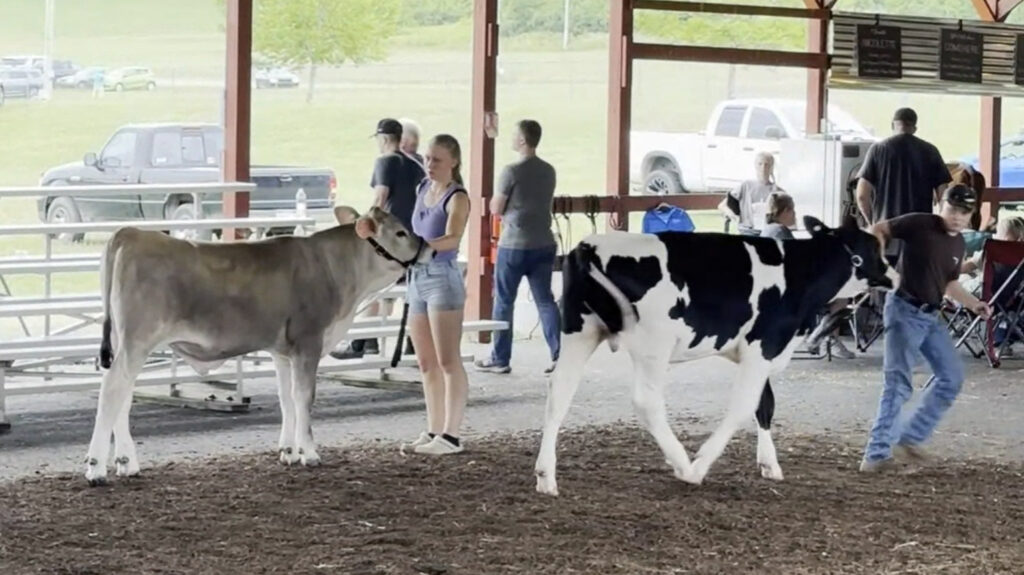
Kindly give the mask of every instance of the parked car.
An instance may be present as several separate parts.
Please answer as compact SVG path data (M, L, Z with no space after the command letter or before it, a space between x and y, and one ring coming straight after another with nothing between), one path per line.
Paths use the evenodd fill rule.
M95 74L97 73L105 75L106 68L97 66L89 66L78 70L72 74L60 78L55 81L58 88L68 88L87 89L92 87Z
M69 60L53 60L51 66L54 81L58 81L61 79L75 74L79 69L79 67Z
M754 177L754 157L760 150L778 155L781 139L806 139L805 124L806 103L801 100L775 99L735 99L720 102L708 118L705 131L697 133L635 131L630 133L630 180L646 194L675 194L687 192L712 192L730 190L743 181ZM845 141L874 141L874 136L847 113L836 107L829 106L827 131Z
M30 68L0 68L0 103L7 98L35 98L44 87L43 75L37 70Z
M0 58L0 67L25 68L34 68L39 70L43 70L44 57L39 55L10 55Z
M141 67L125 67L112 70L104 75L104 88L109 91L111 90L119 92L127 90L153 90L157 87L155 77L149 68Z
M46 222L114 221L193 219L195 213L191 194L144 195L140 196L75 194L75 185L108 185L216 182L220 180L224 130L217 124L127 124L117 129L99 152L85 154L83 160L51 168L41 175L40 185L54 188L52 195L40 199L37 206L39 218ZM336 180L333 170L284 166L252 166L250 179L257 187L250 195L250 212L255 216L273 216L278 212L294 212L296 205L296 193L302 187L307 197L307 212L315 216L331 214ZM207 194L203 200L203 218L222 217L222 197L218 194ZM208 231L198 237L209 237ZM81 236L64 239L80 240Z
M253 81L257 89L268 88L279 88L298 87L300 82L299 77L288 69L278 67L276 68L263 68L257 69L253 75Z

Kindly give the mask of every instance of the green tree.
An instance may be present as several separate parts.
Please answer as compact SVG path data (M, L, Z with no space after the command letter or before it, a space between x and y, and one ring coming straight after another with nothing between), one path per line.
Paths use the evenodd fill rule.
M432 26L456 23L463 19L471 18L473 13L473 0L402 0L402 21L409 26Z
M254 6L254 49L278 64L309 67L309 80L306 101L311 103L314 93L317 67L324 65L341 65L347 62L360 63L383 60L387 54L387 42L396 32L400 15L400 0L256 0Z

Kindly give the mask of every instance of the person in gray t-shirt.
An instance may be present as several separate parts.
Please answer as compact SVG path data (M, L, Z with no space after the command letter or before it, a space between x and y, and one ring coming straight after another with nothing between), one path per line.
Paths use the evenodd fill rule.
M756 179L744 181L728 194L719 206L719 210L728 218L737 222L739 234L758 236L765 223L764 217L767 209L767 199L772 193L785 191L774 182L774 156L767 152L759 152L755 157L755 163Z
M510 373L514 305L519 286L524 276L528 280L539 314L545 338L550 350L552 362L558 359L560 348L559 312L551 290L551 281L556 253L556 241L551 230L553 197L556 185L556 173L554 168L535 154L541 137L541 126L534 120L523 120L518 123L512 147L520 154L520 160L504 167L490 205L491 212L501 218L501 231L495 268L494 319L509 322L510 329L496 332L491 357L475 362L478 369L495 373Z

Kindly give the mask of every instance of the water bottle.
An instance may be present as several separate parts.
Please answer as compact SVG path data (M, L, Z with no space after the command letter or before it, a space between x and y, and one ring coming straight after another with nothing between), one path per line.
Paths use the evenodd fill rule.
M296 213L299 218L305 218L307 215L307 197L305 192L303 188L300 188L296 194L295 198L296 206Z

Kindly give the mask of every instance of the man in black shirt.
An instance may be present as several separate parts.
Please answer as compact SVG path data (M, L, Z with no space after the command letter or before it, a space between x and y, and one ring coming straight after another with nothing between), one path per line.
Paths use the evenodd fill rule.
M411 233L412 227L411 221L416 202L417 187L426 176L423 165L399 150L403 134L403 128L400 122L391 118L384 118L378 124L375 134L381 155L376 159L370 183L375 195L373 205L389 212L396 216ZM377 339L353 340L347 350L331 351L331 356L341 360L362 357L366 352L372 355L380 353ZM367 309L367 317L375 317L380 314L380 304L374 301ZM385 315L390 315L390 305L386 305ZM411 350L411 341L407 348Z
M884 470L893 466L892 451L894 444L912 456L923 456L919 446L929 438L939 421L958 395L964 378L963 367L945 324L938 313L944 294L985 318L990 312L989 306L972 295L957 281L965 249L962 234L978 204L973 188L957 185L944 190L941 215L914 213L879 222L871 230L884 246L893 239L903 240L904 246L897 267L900 274L899 288L888 297L884 308L885 344L883 389L877 414L860 468L864 473ZM899 430L896 426L902 407L912 394L912 374L919 353L923 355L935 374L935 380L925 391L920 406Z
M951 175L936 147L915 135L917 124L917 113L909 108L900 108L895 112L892 124L894 135L871 145L860 171L856 194L857 204L865 221L871 224L911 213L932 213L934 205L938 203L942 188L952 180ZM899 256L900 242L893 242L888 247L887 254L892 260Z

